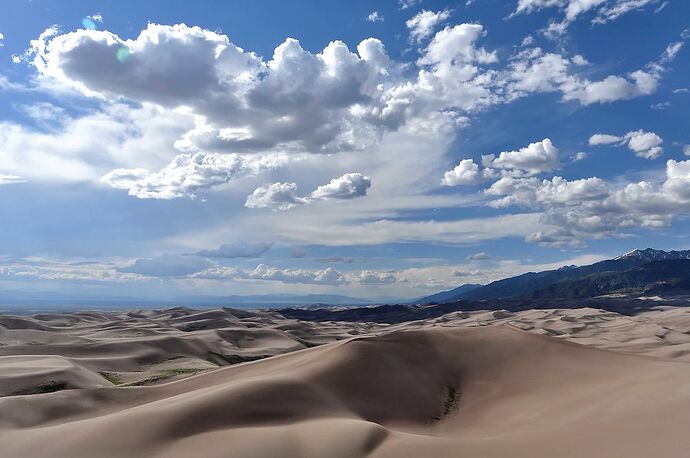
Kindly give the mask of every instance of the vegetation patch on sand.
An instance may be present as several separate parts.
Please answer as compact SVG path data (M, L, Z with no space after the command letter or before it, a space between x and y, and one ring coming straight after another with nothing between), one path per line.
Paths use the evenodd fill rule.
M99 374L104 378L114 385L119 385L123 383L123 382L119 374L115 373L116 372L99 371Z
M36 386L26 388L13 392L8 396L15 396L28 395L49 393L64 390L70 388L66 381L53 380L49 380Z
M241 363L254 361L270 357L271 355L264 355L246 356L234 354L224 354L213 352L209 352L207 358L208 361L219 366L233 365Z
M307 348L312 348L320 345L319 343L315 343L304 339L292 336L294 340L303 345Z
M154 384L179 375L192 375L208 369L205 368L179 368L175 369L168 369L159 371L158 373L141 380L119 385L123 387L129 387L142 386Z
M440 415L435 417L434 420L439 421L443 420L447 417L456 413L458 409L458 405L461 397L461 394L456 388L451 386L446 386L446 396L443 403L442 410Z

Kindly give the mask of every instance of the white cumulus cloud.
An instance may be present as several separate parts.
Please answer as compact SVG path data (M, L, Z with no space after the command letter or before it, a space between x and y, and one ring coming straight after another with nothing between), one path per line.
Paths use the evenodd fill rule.
M531 174L536 174L556 169L560 166L559 157L559 150L553 144L549 138L545 138L544 140L532 143L518 150L502 152L497 157L493 155L483 156L483 162L486 167L501 169L510 169L522 171Z
M278 182L259 187L252 192L246 199L245 206L249 208L267 208L277 210L288 210L298 205L303 205L309 203L308 198L298 196L297 185L294 183L284 183Z
M602 145L607 145L612 144L617 146L621 146L627 143L628 148L632 151L639 157L650 159L655 159L663 153L663 139L655 133L641 130L627 132L624 136L619 136L607 134L595 134L590 137L589 144L593 146Z
M398 278L395 273L389 272L378 272L374 271L364 270L357 276L354 279L355 282L365 285L376 285L389 284L397 282Z
M428 37L432 34L438 25L447 20L450 16L451 11L447 9L445 10L435 12L427 10L423 10L414 16L405 23L410 32L410 36L412 40L419 42Z
M197 127L189 132L183 143L187 151L219 152L264 151L278 146L315 152L333 152L361 147L349 134L355 125L363 124L372 130L384 127L364 119L355 107L374 109L382 104L379 84L387 73L381 66L386 60L382 44L375 55L369 43L366 56L351 52L343 42L333 41L316 55L303 49L297 40L288 38L276 48L271 60L267 61L233 44L226 35L182 24L170 26L150 23L135 39L124 39L109 31L83 29L63 34L52 29L33 42L28 55L43 81L50 84L60 84L91 96L113 100L126 99L156 104L169 109L184 108L197 116Z
M349 173L332 180L327 184L318 187L311 195L311 199L350 199L365 196L371 184L371 179L360 173Z
M384 17L377 11L372 11L367 17L367 21L373 23L378 22L382 22L384 21Z
M481 183L492 177L492 171L489 169L485 169L481 170L479 166L471 159L464 159L454 168L445 172L442 178L441 185L448 186L473 185Z
M141 168L129 169L115 169L102 177L101 181L115 188L127 190L129 195L143 199L156 199L195 198L197 192L221 185L238 175L254 175L260 172L277 168L287 163L289 158L285 155L254 155L246 156L234 154L202 153L194 154L180 154L168 165L156 173Z
M340 177L332 179L328 184L321 185L308 196L299 196L296 183L276 183L264 185L256 189L247 198L245 206L249 208L269 208L275 210L289 210L299 205L304 205L320 200L346 200L366 196L368 190L371 185L371 179L360 173L348 173Z

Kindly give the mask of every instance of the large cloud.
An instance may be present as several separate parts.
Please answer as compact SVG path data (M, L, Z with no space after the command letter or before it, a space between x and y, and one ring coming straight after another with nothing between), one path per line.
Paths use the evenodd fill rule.
M119 272L114 264L105 262L63 262L41 258L15 258L13 259L0 259L0 280L27 281L39 280L53 282L106 283L104 282L121 283L141 282L145 279L137 274Z
M273 154L257 156L245 156L234 154L195 153L197 154L179 154L168 166L157 172L153 172L143 169L115 169L102 177L101 181L115 188L127 190L130 195L143 199L153 198L158 199L171 199L185 197L194 198L197 191L206 189L226 183L236 175L254 175L262 171L274 169L287 163L288 156L280 154Z
M16 106L32 121L33 126L7 121L0 121L0 154L2 158L0 172L23 177L32 182L68 182L97 181L106 173L116 167L159 167L168 162L176 153L171 147L175 138L193 126L193 122L189 116L171 111L161 111L152 106L133 107L118 103L105 106L99 110L86 110L78 115L69 114L63 109L47 102Z
M185 147L227 151L254 151L289 145L314 152L356 148L347 132L359 120L352 107L376 104L380 96L379 79L386 74L387 57L380 42L371 38L358 46L360 55L351 52L343 42L333 41L320 53L313 54L303 49L297 40L289 38L276 48L272 59L267 62L230 42L227 36L197 27L149 24L135 40L124 40L109 31L81 30L52 37L48 35L35 42L33 62L43 78L70 86L87 94L113 99L124 98L171 108L184 107L199 116L197 128L185 137Z
M261 186L253 191L247 198L245 206L249 208L269 208L275 210L289 210L297 206L311 203L318 200L346 200L366 196L368 189L371 185L371 179L360 173L348 173L340 177L333 179L327 184L319 186L308 196L303 197L299 195L296 184L279 182Z
M497 79L492 71L486 68L498 62L497 53L479 46L479 42L486 32L482 25L465 23L446 27L436 33L425 48L416 63L419 69L415 79L392 85L384 93L382 99L385 106L372 109L371 114L374 118L390 127L398 126L410 117L428 116L429 112L444 113L448 116L453 115L459 121L463 120L456 112L473 112L501 102L503 98L496 90Z
M324 285L332 286L345 284L347 280L344 274L330 267L325 269L315 271L302 269L282 269L269 266L260 263L254 270L246 270L217 266L193 274L192 278L198 278L215 280L224 279L262 280L271 281L276 281L285 283Z
M287 283L304 283L334 285L344 284L347 281L342 273L330 267L322 270L312 271L297 269L279 269L261 264L254 270L248 273L247 277L251 279L272 280Z
M84 91L114 98L123 97L155 103L170 107L185 105L193 106L210 101L214 97L220 97L219 105L232 110L240 101L233 97L236 92L246 88L246 81L262 71L262 62L255 56L230 43L227 37L198 27L188 27L182 24L173 26L150 24L135 40L123 40L112 32L83 29L56 36L46 43L44 49L37 49L33 62L42 75L54 78Z
M644 181L622 184L607 182L596 177L569 181L559 177L541 181L534 178L504 176L485 190L486 194L501 197L488 203L493 207L516 205L540 211L543 228L527 236L526 240L547 245L582 245L586 239L611 236L627 229L640 227L653 228L667 227L678 215L690 210L690 161L678 161L670 160L666 163L665 180L659 183Z
M536 191L536 201L541 203L550 204L561 204L568 205L572 203L578 204L583 201L589 201L606 197L609 192L608 187L604 181L595 177L570 181L557 176L550 180L544 180L540 186Z
M230 267L216 266L192 274L191 278L214 280L254 280L273 281L290 284L304 284L333 286L359 284L372 286L392 284L400 280L395 272L388 271L384 272L365 270L358 272L344 273L330 267L318 270L297 269L277 268L260 263L254 270L239 269Z
M633 71L626 75L609 75L600 80L593 80L579 75L583 72L580 67L589 65L582 56L577 55L571 58L555 53L546 53L540 48L528 48L520 52L513 58L508 71L502 75L507 92L508 101L535 92L561 92L564 101L576 101L583 106L598 103L608 103L636 98L654 93L665 69L663 65L669 62L651 62L643 68Z
M528 206L536 200L535 193L539 186L539 180L533 177L529 178L517 178L507 175L500 178L484 191L487 195L494 196L504 196L498 199L489 202L489 205L496 208L500 208L515 205Z
M681 203L686 204L690 201L690 161L682 161L668 160L666 167L666 179L662 187L662 192Z
M486 195L501 197L488 203L490 206L498 208L514 205L527 207L550 206L578 206L584 201L589 201L605 197L609 194L609 189L604 181L596 177L571 181L566 180L557 176L549 180L540 181L536 178L518 178L510 176L504 176L485 190Z
M495 52L489 52L482 48L477 48L475 45L476 41L485 34L484 28L479 24L462 24L451 27L449 25L437 33L429 44L425 53L419 61L423 64L446 66L479 63L494 63L498 60Z
M566 91L563 96L564 100L576 100L585 106L594 103L604 103L632 99L640 96L649 95L656 91L660 77L659 71L653 68L645 70L638 70L631 73L626 77L612 75L607 77L600 81L585 81L581 82L580 86Z

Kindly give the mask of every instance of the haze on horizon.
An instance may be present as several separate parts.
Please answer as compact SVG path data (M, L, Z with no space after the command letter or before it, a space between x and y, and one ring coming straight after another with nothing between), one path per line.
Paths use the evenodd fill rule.
M525 272L596 262L637 248L686 249L690 203L690 60L688 54L690 3L677 0L608 1L538 0L444 2L427 0L328 2L207 2L99 2L7 1L0 29L0 290L23 292L55 292L74 299L96 295L156 299L198 295L337 294L363 298L414 298L467 283L483 283Z

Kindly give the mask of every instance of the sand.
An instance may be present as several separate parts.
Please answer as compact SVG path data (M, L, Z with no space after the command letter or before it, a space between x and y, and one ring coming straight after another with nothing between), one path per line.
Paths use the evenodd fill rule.
M196 311L182 308L160 311L70 313L0 318L0 457L462 457L583 457L686 456L690 443L690 309L659 307L631 317L595 309L457 312L429 320L394 324L327 322L319 323L288 320L274 312L249 312L227 309Z

